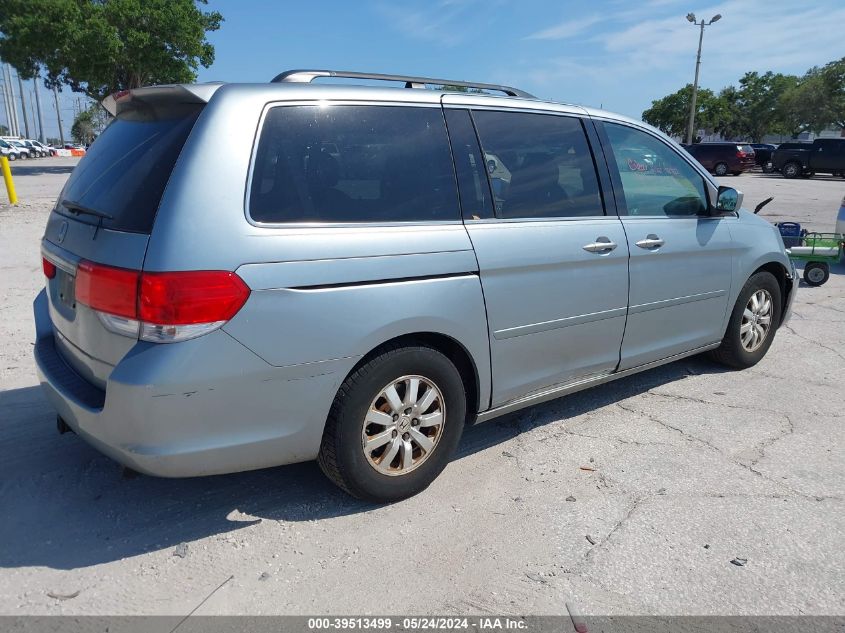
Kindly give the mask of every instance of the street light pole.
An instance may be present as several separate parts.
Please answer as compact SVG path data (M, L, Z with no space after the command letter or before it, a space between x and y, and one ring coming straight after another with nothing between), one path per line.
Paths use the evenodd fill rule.
M701 23L697 22L694 13L689 13L686 17L688 21L695 25L700 27L700 32L696 62L695 75L691 100L688 129L686 143L692 144L695 123L696 105L698 84L701 59L701 53L705 26L709 26L723 17L719 14L715 15L709 22L705 22L702 18Z

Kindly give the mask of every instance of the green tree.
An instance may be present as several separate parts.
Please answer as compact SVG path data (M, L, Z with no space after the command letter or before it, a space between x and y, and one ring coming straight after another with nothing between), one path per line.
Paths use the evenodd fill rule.
M9 135L10 130L9 129L6 125L0 124L0 136L4 136Z
M217 12L204 12L199 8L208 0L4 0L0 5L0 57L15 66L23 78L33 77L42 68L45 72L45 83L48 87L65 85L98 101L112 92L152 84L193 82L200 66L207 67L214 61L214 47L206 40L206 33L218 30L223 17Z
M692 91L692 84L687 84L685 87L672 94L652 102L651 107L642 113L643 120L671 136L684 137L688 128ZM711 90L700 88L697 93L696 104L696 128L711 129L714 123L714 109L717 104L715 96Z
M755 142L760 142L763 136L775 126L777 121L778 105L781 98L787 91L795 87L799 82L798 77L769 72L760 75L756 72L748 72L739 81L739 87L736 92L733 113L735 117L734 123L738 131L738 135Z
M830 119L827 89L817 67L809 70L800 81L782 94L778 103L776 113L775 130L796 137L801 133L809 130L819 132L830 124Z
M738 89L734 86L727 86L720 91L717 97L713 109L713 131L720 134L724 137L730 139L739 137L744 134L744 126L741 105L741 98Z
M827 118L829 118L829 123L836 125L841 128L845 128L845 57L838 60L828 63L819 72L826 96L827 108Z

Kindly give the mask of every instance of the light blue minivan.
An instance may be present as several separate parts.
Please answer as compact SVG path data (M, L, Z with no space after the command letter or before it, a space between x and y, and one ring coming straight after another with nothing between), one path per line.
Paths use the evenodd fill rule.
M315 459L336 484L357 497L378 501L401 499L425 489L449 462L465 426L704 351L732 367L750 367L765 355L795 296L797 278L775 227L741 208L742 193L719 185L681 147L644 123L597 110L542 101L516 88L427 78L330 71L288 71L266 84L199 84L141 88L110 97L105 104L116 116L71 175L49 218L42 244L46 288L34 300L37 366L46 393L58 412L58 423L133 470L170 477L225 473ZM401 83L393 88L324 81L334 77Z

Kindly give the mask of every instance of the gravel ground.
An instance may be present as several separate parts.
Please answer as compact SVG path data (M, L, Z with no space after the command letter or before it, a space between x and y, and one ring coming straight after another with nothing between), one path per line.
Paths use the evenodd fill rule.
M13 165L22 205L0 207L0 297L2 301L0 372L0 614L187 614L230 576L234 577L203 604L196 614L450 613L565 614L565 601L587 614L845 614L843 419L845 349L845 267L838 267L825 287L800 289L792 321L780 331L768 357L752 370L732 373L701 358L689 359L466 430L457 458L427 492L401 503L376 508L350 499L331 486L312 463L248 473L187 480L122 477L120 468L72 435L57 436L53 412L39 392L32 359L31 302L42 283L38 245L49 208L75 160L48 159ZM746 192L746 207L774 193L776 199L763 214L772 219L796 219L816 229L831 230L845 187L841 179L786 180L757 174L724 179Z

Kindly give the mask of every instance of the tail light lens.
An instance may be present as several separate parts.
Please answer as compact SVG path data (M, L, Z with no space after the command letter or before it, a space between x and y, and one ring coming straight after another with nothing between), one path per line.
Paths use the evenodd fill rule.
M76 301L96 310L103 325L115 333L133 336L152 342L175 342L196 337L219 328L241 310L251 291L235 273L227 271L143 272L106 266L84 261L79 264L76 282Z
M95 310L109 314L129 319L137 319L136 307L140 272L132 270L101 265L82 260L78 265L75 286L75 294L77 302L81 303Z
M44 258L42 258L42 266L44 274L49 280L55 278L56 272L56 265Z

